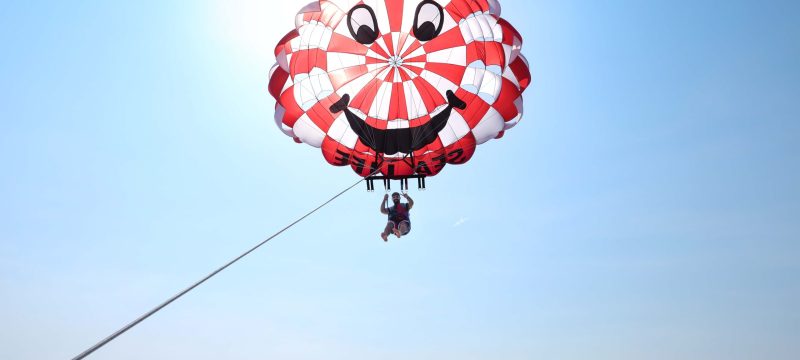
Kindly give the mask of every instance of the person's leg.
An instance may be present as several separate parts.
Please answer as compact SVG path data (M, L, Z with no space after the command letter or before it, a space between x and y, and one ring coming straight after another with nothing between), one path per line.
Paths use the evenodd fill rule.
M389 233L393 230L395 226L393 222L389 221L386 226L384 230L381 234L381 238L385 241L388 241L388 237Z
M407 221L402 221L398 226L399 233L403 236L409 233L410 231L410 223Z

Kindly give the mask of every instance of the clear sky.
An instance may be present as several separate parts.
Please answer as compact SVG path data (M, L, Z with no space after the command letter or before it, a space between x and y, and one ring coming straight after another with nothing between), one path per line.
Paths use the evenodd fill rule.
M502 1L505 16L523 35L534 82L525 94L526 118L502 140L483 144L469 164L449 167L428 182L428 192L411 191L416 203L411 236L385 244L378 238L385 218L377 212L383 193L368 193L359 187L96 353L91 359L756 359L795 359L800 351L800 30L797 1ZM293 15L306 1L129 1L4 3L0 21L0 359L65 359L73 356L357 180L350 169L327 166L318 149L294 143L276 128L266 84L274 43L291 28Z

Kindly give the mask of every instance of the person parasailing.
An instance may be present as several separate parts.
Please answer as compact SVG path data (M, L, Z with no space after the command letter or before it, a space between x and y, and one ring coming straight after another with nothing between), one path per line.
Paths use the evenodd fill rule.
M392 195L392 201L394 205L388 208L386 206L389 195L385 195L381 204L380 212L388 216L388 221L384 230L380 236L387 243L390 232L399 238L408 234L411 230L410 219L410 211L414 204L414 202L407 193L402 195L409 203L400 203L400 194L395 191Z

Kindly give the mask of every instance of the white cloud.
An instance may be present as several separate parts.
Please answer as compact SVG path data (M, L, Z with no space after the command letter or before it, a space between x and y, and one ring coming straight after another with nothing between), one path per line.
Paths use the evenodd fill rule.
M468 221L469 219L465 217L463 217L458 220L458 221L453 224L453 227L458 227L462 225Z

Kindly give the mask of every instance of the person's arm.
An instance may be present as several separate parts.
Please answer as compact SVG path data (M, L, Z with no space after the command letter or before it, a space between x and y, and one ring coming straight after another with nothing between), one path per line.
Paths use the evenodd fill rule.
M413 199L411 199L409 195L407 193L402 195L408 200L408 208L409 210L413 207L414 203Z
M388 199L388 195L387 193L384 197L382 202L381 203L380 212L383 214L389 215L387 214L389 213L385 206Z

